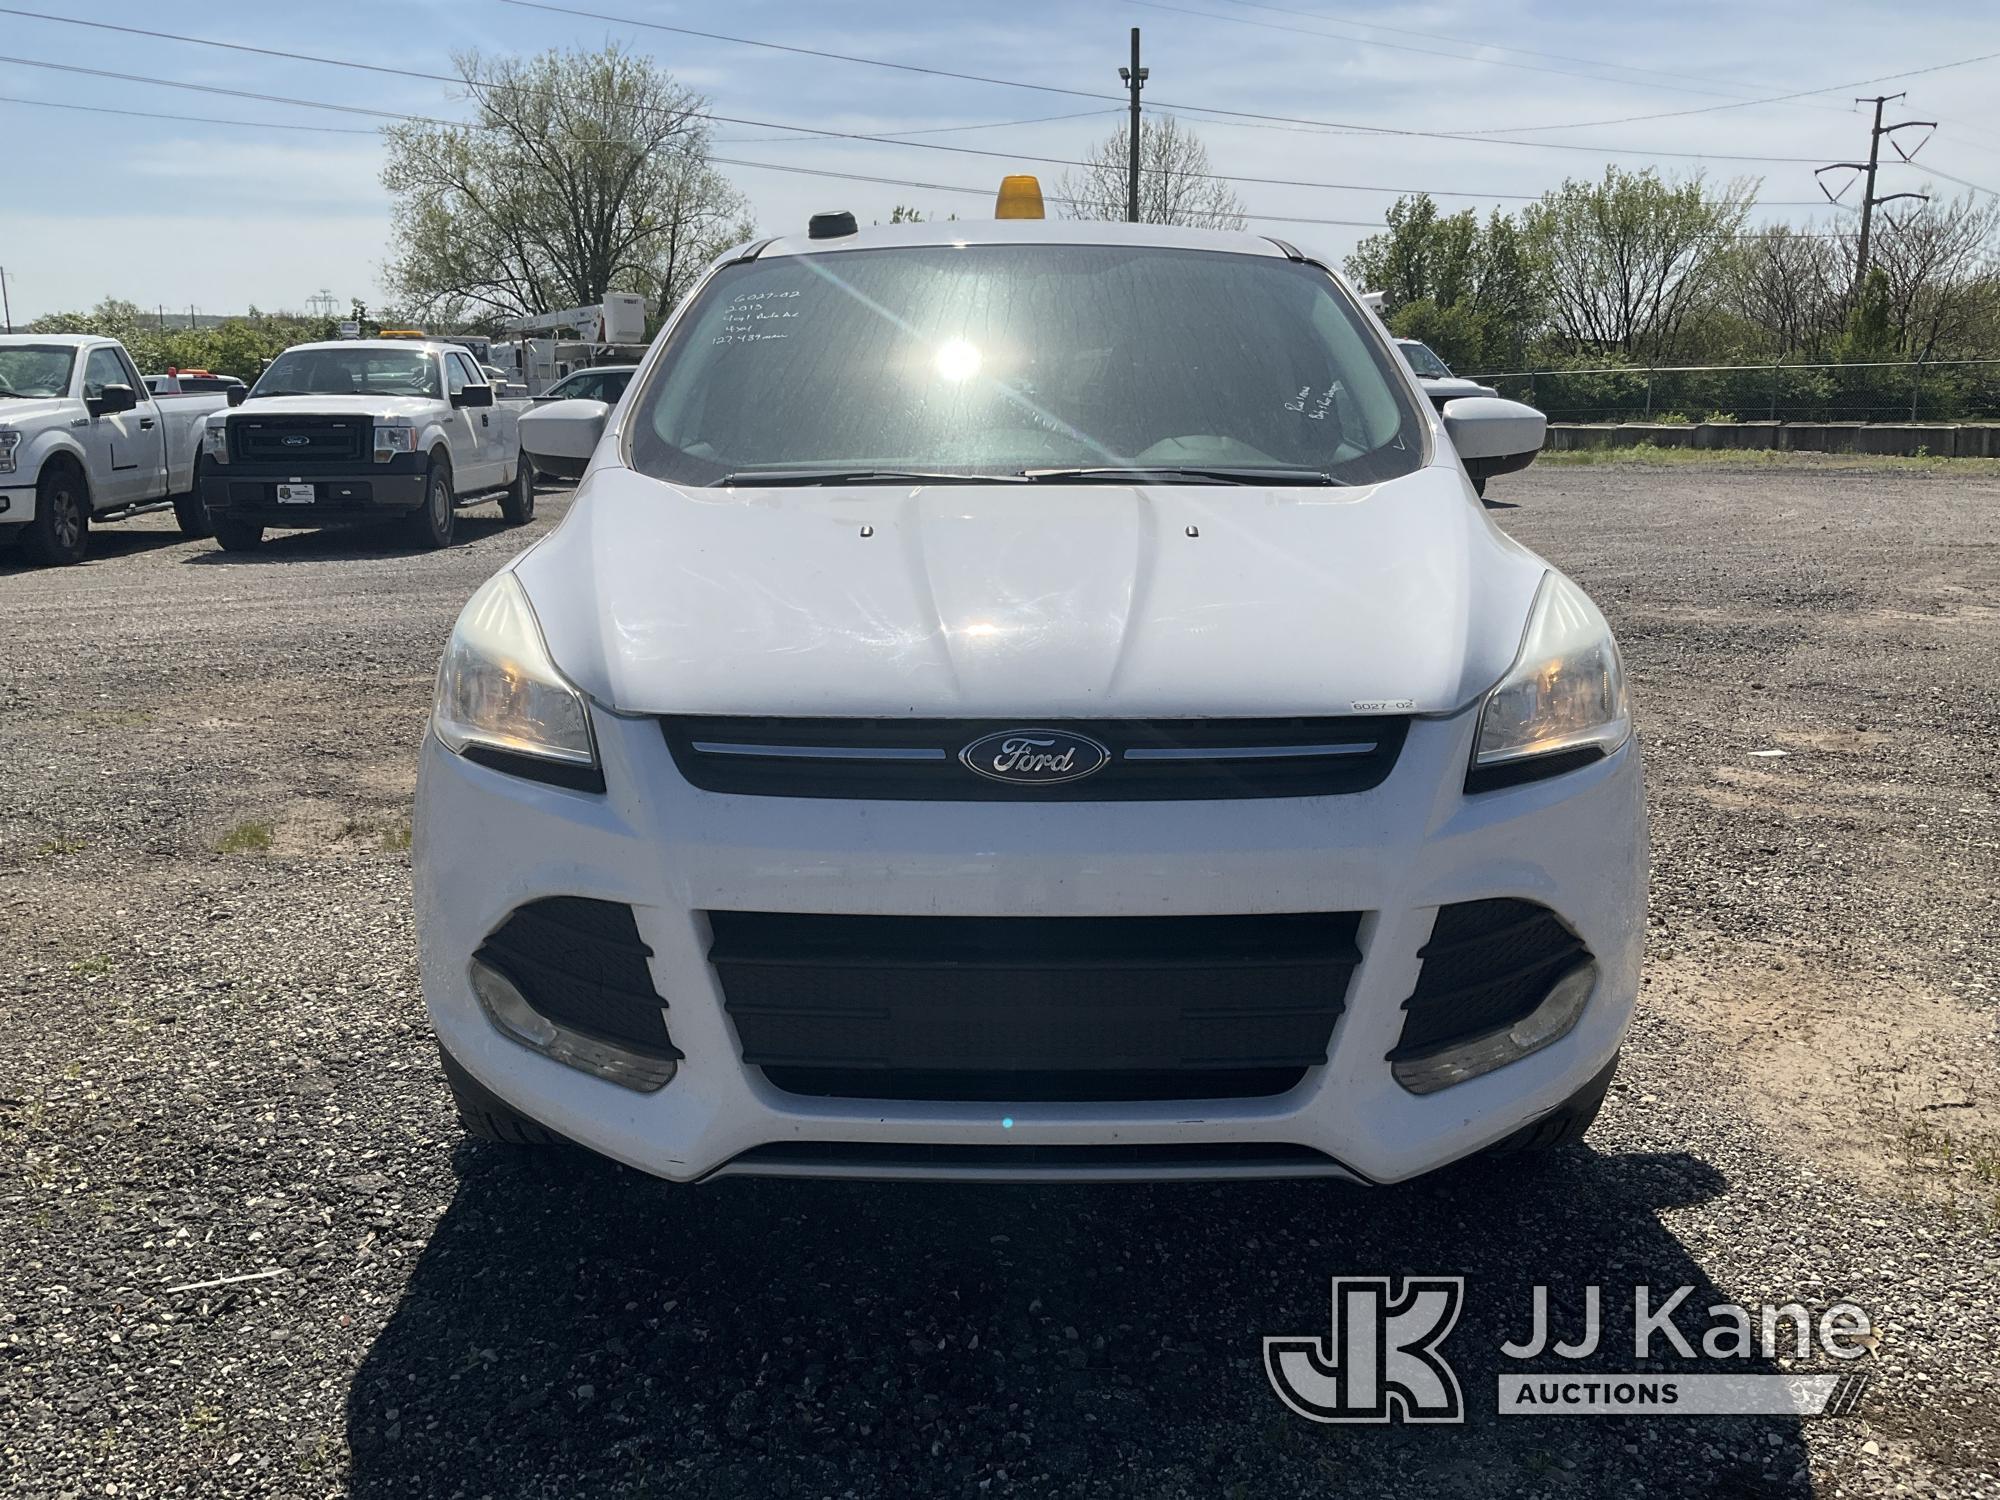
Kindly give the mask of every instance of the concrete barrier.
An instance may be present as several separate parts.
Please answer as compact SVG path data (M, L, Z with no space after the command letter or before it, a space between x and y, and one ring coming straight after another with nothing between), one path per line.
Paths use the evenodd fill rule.
M1762 450L1908 456L2000 458L2000 423L1893 423L1889 424L1781 422L1732 423L1550 423L1544 448L1556 452L1640 446L1735 451Z

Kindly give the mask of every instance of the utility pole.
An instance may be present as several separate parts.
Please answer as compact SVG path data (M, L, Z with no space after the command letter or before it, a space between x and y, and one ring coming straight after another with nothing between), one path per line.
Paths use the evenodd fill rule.
M1130 96L1129 152L1127 221L1135 223L1140 221L1139 195L1141 151L1141 118L1140 93L1150 71L1140 65L1141 32L1135 25L1130 32L1131 52L1130 66L1119 68L1119 77L1127 86Z
M1852 295L1858 298L1869 266L1873 209L1879 205L1900 199L1928 200L1928 194L1905 192L1877 196L1875 191L1881 143L1886 137L1904 163L1912 162L1923 143L1906 153L1893 138L1894 132L1908 128L1924 127L1935 130L1937 121L1908 120L1884 127L1882 121L1885 104L1907 98L1906 94L1855 98L1854 103L1872 103L1874 108L1867 162L1840 162L1816 169L1816 180L1829 171L1845 170L1863 173L1864 184ZM1819 185L1830 201L1838 202L1840 194L1827 193L1822 181Z
M0 316L4 316L6 333L10 335L14 332L11 319L11 302L7 291L6 272L4 266L0 266Z

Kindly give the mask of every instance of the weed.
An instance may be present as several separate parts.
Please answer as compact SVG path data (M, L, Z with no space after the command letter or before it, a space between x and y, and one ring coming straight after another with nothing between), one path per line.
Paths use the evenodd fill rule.
M215 845L216 852L222 854L243 854L269 851L273 842L273 829L270 823L259 820L244 820L225 832Z
M99 954L92 954L71 962L68 967L72 974L83 977L99 977L108 975L114 971L115 966L109 955Z

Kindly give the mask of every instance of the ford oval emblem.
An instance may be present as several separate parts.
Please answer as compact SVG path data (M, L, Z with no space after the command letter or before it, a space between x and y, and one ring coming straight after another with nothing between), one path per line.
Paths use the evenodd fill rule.
M1110 749L1093 739L1073 732L1047 728L1015 728L983 736L962 748L959 759L966 767L982 777L1012 785L1053 785L1077 780L1101 770L1112 759Z
M284 437L281 441L283 446L292 447L308 447L311 441L310 436L294 435Z

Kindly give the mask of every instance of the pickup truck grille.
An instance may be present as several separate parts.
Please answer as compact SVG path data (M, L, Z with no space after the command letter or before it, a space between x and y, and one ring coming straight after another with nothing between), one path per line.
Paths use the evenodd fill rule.
M1090 738L1107 757L1096 771L1073 780L1012 783L991 779L970 769L963 754L983 740L1039 721L929 720L677 716L661 720L668 745L681 776L700 790L729 794L846 799L970 801L1140 801L1327 796L1368 791L1386 779L1397 761L1409 724L1405 717L1110 720L1044 720L1042 726Z
M838 1097L988 1101L1243 1098L1282 1093L1322 1062L1359 955L1355 912L1149 917L985 918L792 914L716 910L708 914L714 939L710 954L745 1060L788 1093Z
M333 463L349 464L370 458L373 420L365 417L315 417L302 415L274 417L230 417L227 422L232 459L306 468Z

